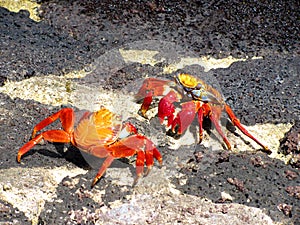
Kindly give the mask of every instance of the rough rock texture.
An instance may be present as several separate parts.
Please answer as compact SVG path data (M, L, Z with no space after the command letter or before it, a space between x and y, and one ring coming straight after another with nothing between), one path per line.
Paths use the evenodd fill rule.
M0 96L0 223L11 224L170 224L178 223L191 224L299 224L299 133L300 97L299 76L300 70L299 1L166 1L77 1L37 1L42 4L38 11L42 19L39 23L31 20L27 11L11 12L0 6L0 86L5 87L6 82L24 81L34 76L52 81L57 77L66 79L60 91L71 94L86 85L84 91L98 85L108 92L116 93L127 84L135 83L136 79L154 75L170 78L172 74L164 75L164 69L179 58L169 58L170 52L186 56L191 52L193 57L210 56L216 58L231 56L248 60L234 63L228 68L213 69L204 74L202 67L194 73L210 82L216 80L227 102L231 106L242 123L250 127L261 124L256 132L266 139L270 138L272 133L279 132L280 146L274 150L292 157L288 166L280 160L271 158L260 152L244 152L243 146L254 149L241 134L226 132L234 142L235 153L225 151L218 146L197 145L186 145L174 150L169 143L175 141L165 134L165 130L155 118L149 122L136 117L130 118L138 127L140 131L155 139L164 158L164 165L161 169L155 164L152 172L133 188L131 184L135 175L134 158L115 161L93 190L89 187L103 159L88 158L73 146L58 144L39 145L23 157L21 165L15 162L17 151L30 138L32 126L64 106L53 106L51 102L42 103L19 96L13 98L1 91ZM174 50L167 45L161 48L160 56L168 59L156 64L137 62L129 64L116 53L111 59L104 54L124 48L135 41L149 44L149 40L165 41L179 47ZM98 77L66 78L66 74L82 70ZM41 94L39 85L23 90L23 95ZM139 50L154 50L147 44L139 46ZM285 136L280 127L292 127ZM67 105L76 108L76 103L69 101ZM125 97L113 100L122 103ZM197 133L196 126L192 126L191 131ZM23 83L12 83L17 88ZM60 125L54 124L52 128L57 129ZM55 94L46 98L58 98ZM272 130L262 130L270 126Z
M280 140L280 147L279 151L286 155L292 155L292 157L290 160L290 164L295 167L298 168L300 168L300 124L298 119L296 122L290 130L290 131L286 133L284 138Z

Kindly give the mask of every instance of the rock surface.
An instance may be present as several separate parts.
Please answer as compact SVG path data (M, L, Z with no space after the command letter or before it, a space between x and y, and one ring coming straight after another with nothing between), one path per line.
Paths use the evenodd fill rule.
M90 1L37 1L39 22L25 10L10 12L0 2L0 134L0 224L214 224L300 224L299 187L299 130L300 100L299 75L300 70L299 1L249 1L245 2L185 1ZM140 132L150 137L156 144L163 155L164 165L160 169L156 163L149 175L140 180L136 187L131 186L135 175L134 157L115 161L95 187L90 190L90 184L103 160L88 156L72 146L59 144L38 145L23 157L20 165L15 160L18 149L29 139L34 125L62 107L70 106L78 110L83 109L96 110L100 105L104 105L121 114L136 125ZM258 146L238 131L225 133L234 147L232 153L225 150L214 131L209 136L206 132L202 145L196 145L197 125L193 126L184 136L176 140L166 134L165 129L156 118L147 121L137 114L139 105L132 101L132 91L136 91L143 78L151 76L171 78L178 69L193 73L217 88L245 126L271 148L273 154L269 156L259 150ZM54 124L52 128L57 129L60 125Z

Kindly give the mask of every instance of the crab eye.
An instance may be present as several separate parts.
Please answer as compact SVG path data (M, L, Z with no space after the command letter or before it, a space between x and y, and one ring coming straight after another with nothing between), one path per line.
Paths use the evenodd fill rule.
M187 92L191 92L193 90L190 88L184 87L184 90Z
M202 84L200 83L198 83L195 88L199 90L203 88Z

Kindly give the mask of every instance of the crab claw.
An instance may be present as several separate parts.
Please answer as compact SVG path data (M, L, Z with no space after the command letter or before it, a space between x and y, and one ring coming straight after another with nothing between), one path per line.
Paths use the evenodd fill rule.
M159 101L158 110L158 116L160 120L161 125L162 124L166 116L168 120L168 125L169 127L172 123L174 119L174 116L175 108L173 104L176 101L178 101L177 95L174 91L170 91L168 94Z
M182 108L180 112L178 113L176 117L173 121L171 127L172 132L175 133L177 128L177 133L180 134L182 134L188 127L193 121L195 117L196 111L196 107L194 103L195 102L186 102L182 104Z
M145 117L146 113L149 109L150 106L153 99L153 95L152 91L149 91L144 99L140 109L140 111L143 117Z
M138 99L141 99L145 97L150 91L155 96L162 96L164 92L165 88L170 82L169 80L165 80L154 78L148 78L146 79L145 79L141 87L136 95L137 100Z

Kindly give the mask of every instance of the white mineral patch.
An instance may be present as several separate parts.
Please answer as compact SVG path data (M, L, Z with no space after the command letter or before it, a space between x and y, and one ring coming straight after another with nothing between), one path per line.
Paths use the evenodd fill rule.
M169 65L164 68L164 73L170 73L183 68L190 65L199 65L203 67L205 72L207 72L212 69L221 68L228 68L232 63L240 61L245 61L250 59L240 58L235 58L231 56L221 59L216 59L212 57L205 56L200 58L190 57L182 57L179 63ZM153 66L158 63L164 61L164 59L157 60L153 57L159 53L158 51L144 50L130 50L120 49L119 51L122 56L126 62L137 62L143 64L148 64ZM249 60L261 59L263 57L254 57Z
M40 6L36 1L20 0L13 0L15 1L7 0L1 0L0 3L1 7L3 7L7 9L12 12L18 12L21 10L27 10L30 14L30 18L35 21L38 22L41 20L39 16L38 10Z
M193 58L189 57L185 58L181 58L180 62L176 64L171 64L165 67L164 69L164 73L170 73L183 68L190 65L199 65L203 67L205 72L207 72L212 69L221 68L228 68L232 63L240 61L245 61L248 59L242 59L234 58L231 56L221 59L216 59L212 57L203 56L205 57L197 58Z
M221 196L222 200L226 201L227 200L232 201L234 199L231 195L226 192L222 191L224 192L221 192Z
M273 153L269 157L276 158L282 160L286 163L290 159L278 153L278 149L280 144L279 140L284 137L284 134L289 131L293 124L257 124L253 126L247 126L243 125L250 133L270 149ZM236 136L232 133L224 128L223 130L229 141L232 147L232 151L257 151L262 149L258 144L237 129L236 131L240 136ZM170 149L177 149L183 145L196 145L198 142L198 129L194 129L195 134L188 130L177 140L170 138ZM206 147L212 150L219 150L223 148L224 144L219 134L218 134L214 128L210 137L204 130L204 135L203 139L201 143Z
M26 100L30 99L48 105L58 106L61 105L72 105L80 109L84 109L92 111L99 110L100 106L104 106L110 110L123 116L123 120L138 111L139 105L134 102L133 96L116 91L114 92L105 90L101 88L93 88L75 83L73 80L62 77L55 76L49 75L51 76L39 77L34 77L18 82L7 82L4 86L0 87L0 92L7 94L12 98L20 98Z
M158 54L159 52L160 51L142 50L131 50L119 49L119 51L126 63L130 63L137 62L143 64L148 64L152 66L162 61L163 60L157 61L155 58L154 60L154 56Z
M63 77L54 76L50 75L51 76L39 77L33 77L22 81L16 82L7 82L4 86L0 87L0 92L4 93L8 95L12 98L20 98L25 100L30 99L40 102L44 104L52 105L56 106L64 104L68 104L70 100L70 92L68 92L68 87L71 86L74 88L72 82Z
M271 124L257 124L253 126L247 126L243 125L251 134L268 147L273 152L269 157L280 159L286 163L289 159L289 158L283 155L279 154L277 150L279 149L280 143L280 139L283 138L285 133L289 131L292 126L290 123L286 124L280 123L282 124ZM262 148L251 139L246 136L241 132L237 128L237 132L240 136L236 136L228 131L226 135L228 136L230 143L231 141L232 146L236 145L239 151L256 151ZM245 143L243 139L250 142L250 144Z

